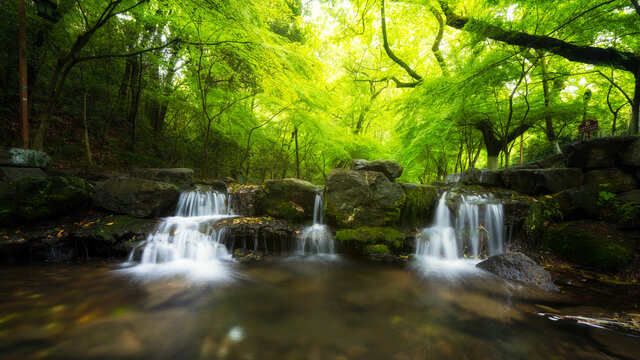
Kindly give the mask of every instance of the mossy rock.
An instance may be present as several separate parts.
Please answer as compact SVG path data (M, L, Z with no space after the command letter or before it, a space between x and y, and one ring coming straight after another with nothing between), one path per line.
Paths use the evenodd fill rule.
M31 221L62 216L85 207L89 204L91 197L92 186L84 180L76 177L66 177L54 176L52 177L35 177L23 178L15 184L16 195L12 207L13 217L19 221Z
M15 188L14 184L4 182L0 182L0 225L10 224L12 213L12 209L13 201L15 197Z
M266 214L274 217L296 221L309 220L313 218L313 214L316 195L320 192L320 188L307 181L296 179L283 179L281 180L270 180L265 182L262 187L263 191L263 195L261 199L263 208Z
M624 267L631 260L632 255L628 248L623 244L623 237L618 233L610 229L605 223L597 222L574 221L547 228L543 235L543 244L552 251L578 264L597 269L607 271L617 270Z
M429 221L436 206L438 201L437 188L429 185L422 185L410 183L401 183L405 196L405 200L401 210L400 221L403 225L411 227L418 227L422 226Z
M356 229L340 229L336 231L335 239L339 242L340 247L345 251L353 254L364 255L371 253L372 249L383 249L377 245L383 245L391 253L391 249L397 252L403 248L403 243L407 236L406 234L395 229L387 227L361 227Z
M377 227L398 223L405 199L404 192L400 184L390 182L383 173L375 171L360 171L341 169L334 169L327 175L325 195L325 212L327 221L330 225L342 228Z
M369 254L387 254L391 253L389 249L386 245L382 244L376 244L372 245L366 245L364 251Z

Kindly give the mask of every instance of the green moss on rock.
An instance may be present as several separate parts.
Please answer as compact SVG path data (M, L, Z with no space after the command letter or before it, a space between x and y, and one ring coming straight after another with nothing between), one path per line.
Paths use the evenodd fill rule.
M405 234L392 228L384 227L361 227L356 229L341 229L336 231L335 239L343 243L354 242L364 244L387 244L396 248L400 248L404 239L407 238Z
M401 184L403 188L405 196L405 200L401 212L401 222L405 225L411 226L411 227L424 225L425 223L430 217L437 202L437 192L436 187L432 186L406 183L408 184Z
M376 244L372 245L369 245L365 246L365 250L364 248L365 253L372 254L389 254L391 253L389 249L386 245L382 244Z
M631 260L632 254L622 243L622 237L608 228L607 224L597 222L574 221L547 228L543 236L543 244L552 251L578 264L606 271L615 270L622 268Z
M262 188L264 196L262 198L262 206L267 214L274 217L297 221L312 219L315 200L316 195L320 189L311 183L306 181L295 179L283 179L281 180L267 181L263 184Z

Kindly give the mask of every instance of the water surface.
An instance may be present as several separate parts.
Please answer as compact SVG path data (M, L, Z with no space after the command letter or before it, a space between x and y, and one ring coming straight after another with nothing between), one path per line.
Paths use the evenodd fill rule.
M459 276L442 276L457 270L435 271L439 265L398 267L367 264L327 257L307 258L273 259L253 265L227 264L230 276L223 282L199 283L179 277L141 278L121 273L118 264L16 266L0 268L0 358L6 359L447 359L631 359L640 355L640 339L613 331L561 320L554 321L537 314L551 307L573 306L580 301L563 295L553 295L505 282L468 267L459 271Z

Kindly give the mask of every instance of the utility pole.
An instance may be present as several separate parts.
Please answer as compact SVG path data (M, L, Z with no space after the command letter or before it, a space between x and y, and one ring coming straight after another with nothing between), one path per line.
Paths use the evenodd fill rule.
M21 132L23 140L23 145L25 149L29 149L28 108L27 73L26 37L26 31L25 0L18 0L19 33L19 67L20 89L19 93L20 99Z

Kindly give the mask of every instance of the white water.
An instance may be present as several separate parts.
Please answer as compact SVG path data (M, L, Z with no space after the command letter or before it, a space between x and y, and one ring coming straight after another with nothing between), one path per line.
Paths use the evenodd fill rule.
M310 254L323 255L334 255L334 243L333 238L327 226L323 224L323 207L324 209L323 199L321 195L317 193L314 204L314 212L313 225L304 229L298 237L297 244L297 253L300 255Z
M416 242L416 253L418 257L452 261L464 258L470 258L476 260L484 257L502 253L504 245L504 221L502 205L491 203L490 199L475 195L471 196L461 196L461 203L453 214L446 204L447 191L441 197L437 206L433 225L422 230Z
M225 233L225 229L215 230L212 226L215 222L233 215L228 205L230 202L228 196L217 192L197 190L181 193L176 210L176 216L164 218L154 233L149 234L145 242L139 246L144 246L139 263L124 271L146 278L154 278L179 275L185 276L191 280L200 281L223 280L229 278L230 272L224 262L232 261L232 257L223 243ZM130 255L128 262L132 262L138 249L134 249Z

